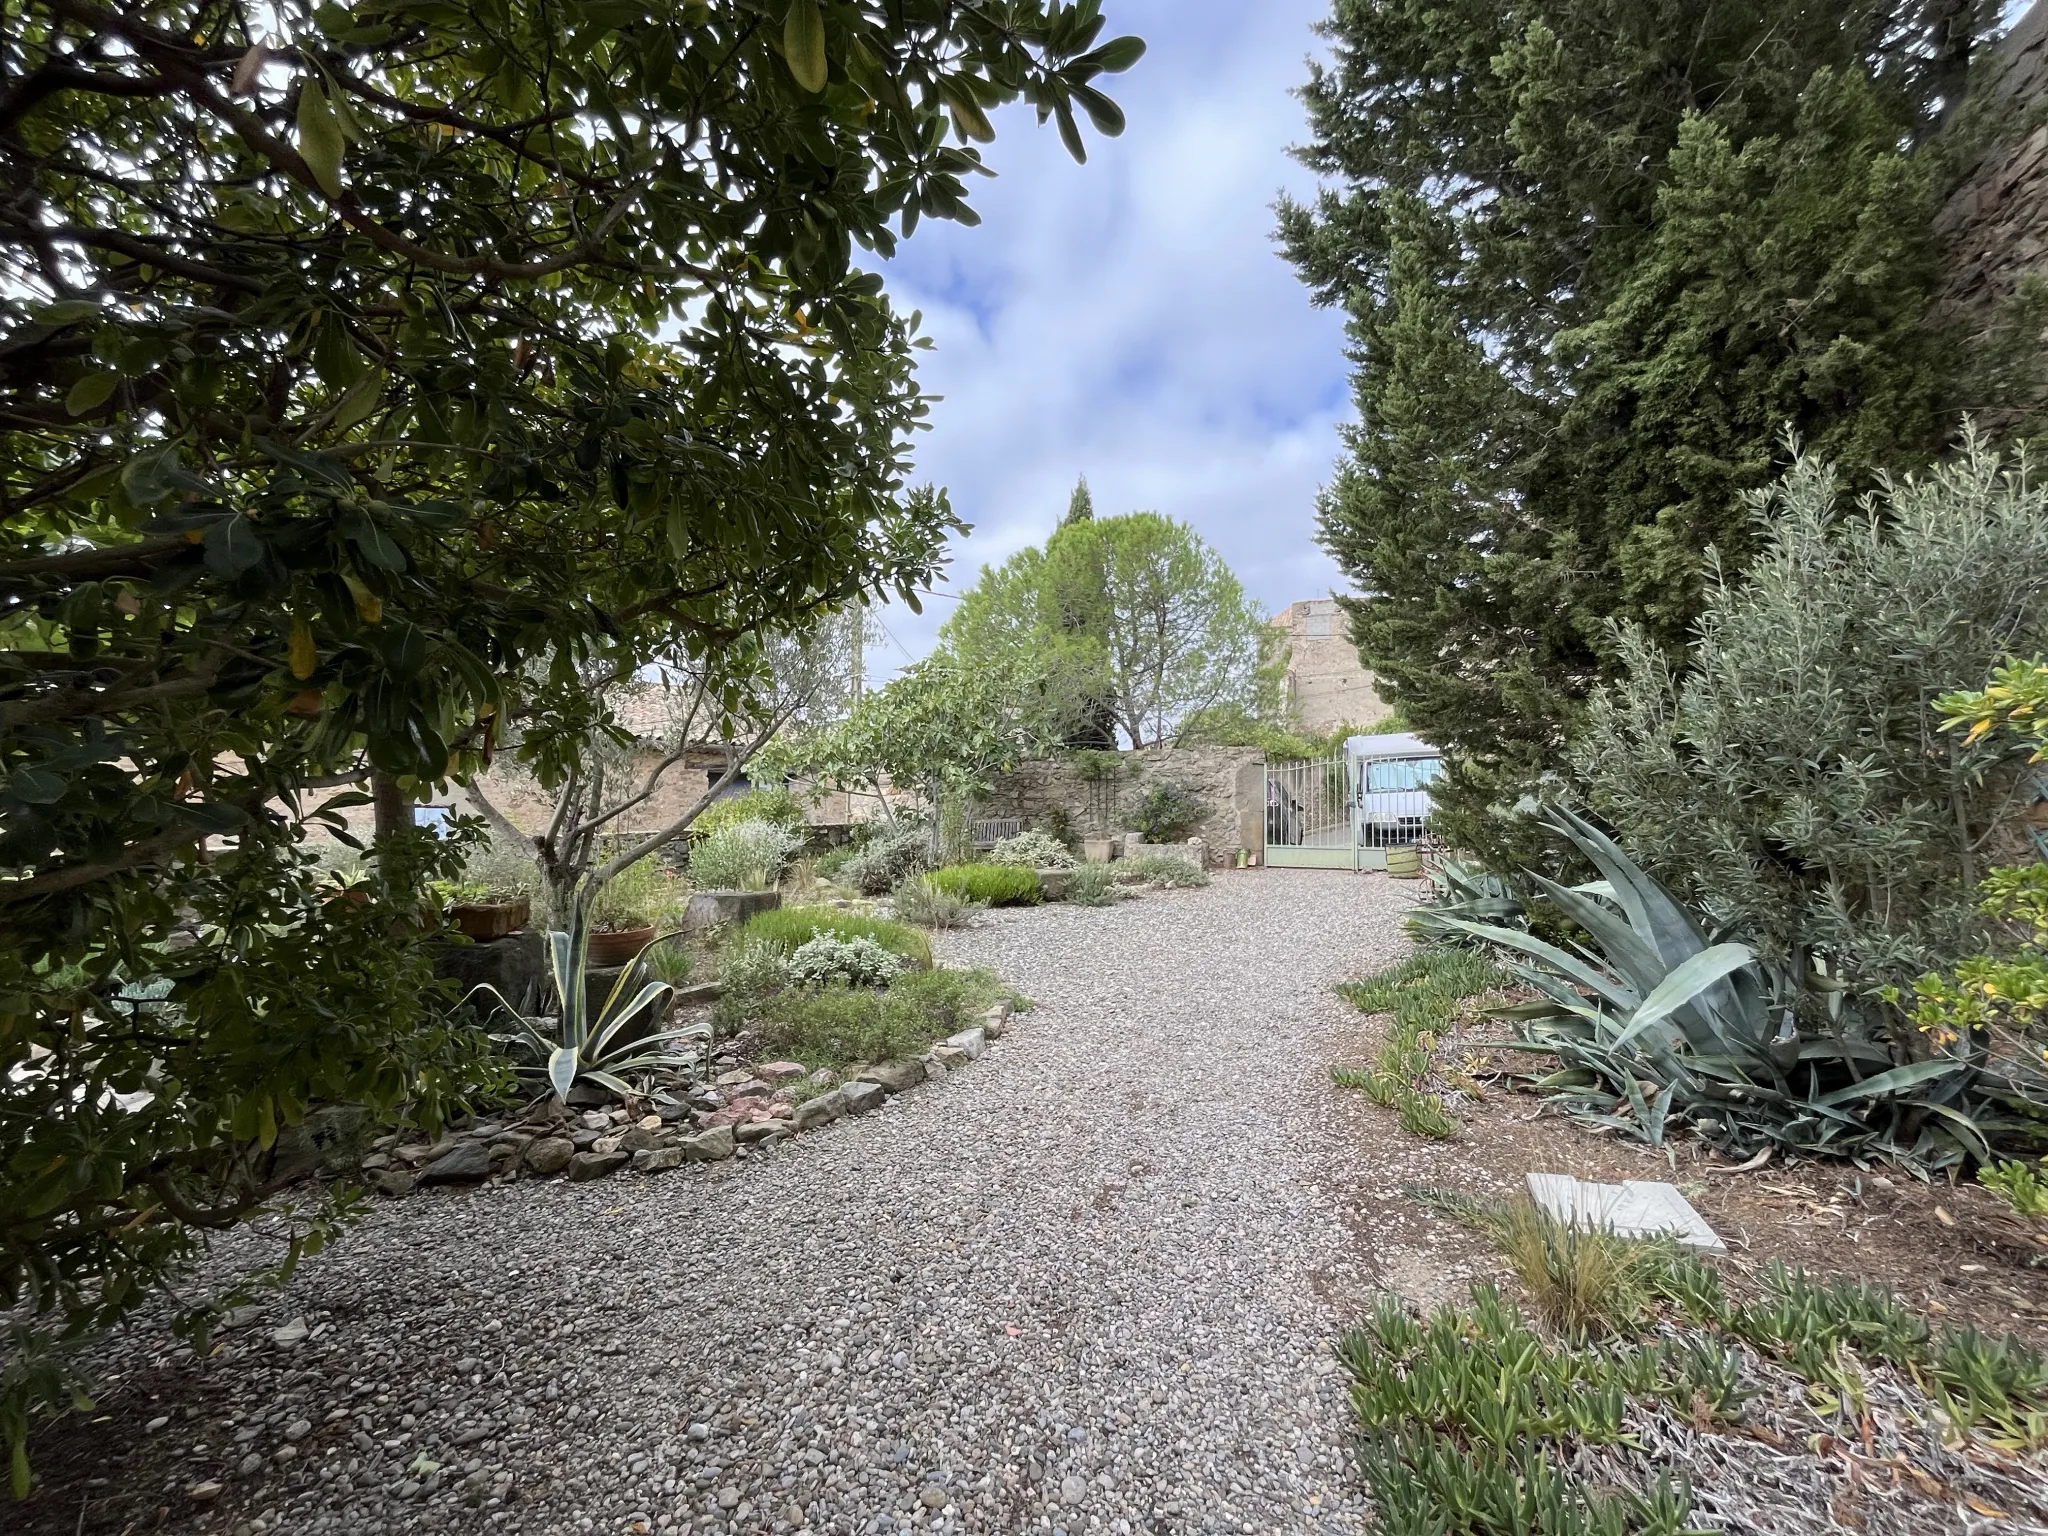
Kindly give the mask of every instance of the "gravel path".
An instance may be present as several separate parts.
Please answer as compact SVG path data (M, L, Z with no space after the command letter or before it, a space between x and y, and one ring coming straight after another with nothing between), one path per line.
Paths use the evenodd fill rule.
M183 1409L132 1450L127 1477L153 1477L170 1526L218 1530L559 1532L653 1530L1354 1532L1367 1524L1344 1445L1344 1393L1329 1342L1365 1294L1363 1261L1320 1181L1332 1149L1325 1064L1338 1007L1327 986L1394 957L1405 893L1376 878L1262 870L1104 910L1059 907L1000 914L942 944L949 963L990 965L1038 1003L983 1060L880 1109L742 1162L586 1185L524 1183L420 1196L382 1209L265 1308L271 1325L303 1315L313 1336L282 1348L260 1326L233 1335ZM165 1366L133 1375L109 1443L139 1430L146 1379L194 1370ZM195 1508L185 1490L206 1476L226 1483L217 1504Z

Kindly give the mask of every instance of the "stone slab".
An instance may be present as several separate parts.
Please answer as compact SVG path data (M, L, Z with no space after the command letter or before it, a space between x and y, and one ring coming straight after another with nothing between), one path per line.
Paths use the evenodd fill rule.
M1672 1184L1646 1181L1626 1181L1617 1185L1583 1181L1566 1174L1532 1172L1527 1175L1527 1189L1535 1204L1561 1222L1582 1227L1605 1229L1625 1237L1671 1236L1684 1246L1711 1252L1726 1252L1725 1243Z

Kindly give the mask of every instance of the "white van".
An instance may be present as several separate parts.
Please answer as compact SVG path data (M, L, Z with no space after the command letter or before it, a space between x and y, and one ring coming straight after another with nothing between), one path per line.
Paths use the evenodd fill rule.
M1358 847L1370 850L1412 844L1422 836L1431 807L1429 786L1441 776L1442 766L1439 750L1411 733L1348 737L1345 744L1350 771L1354 836Z

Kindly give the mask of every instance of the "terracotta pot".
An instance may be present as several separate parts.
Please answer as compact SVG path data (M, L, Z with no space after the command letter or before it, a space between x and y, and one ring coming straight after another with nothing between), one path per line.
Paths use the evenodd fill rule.
M590 966L613 966L622 965L635 958L654 939L655 929L651 925L631 929L596 932L591 933L588 940L587 958Z
M488 941L504 937L527 926L530 919L530 899L523 897L504 902L480 903L459 903L451 905L449 914L461 932L473 940Z

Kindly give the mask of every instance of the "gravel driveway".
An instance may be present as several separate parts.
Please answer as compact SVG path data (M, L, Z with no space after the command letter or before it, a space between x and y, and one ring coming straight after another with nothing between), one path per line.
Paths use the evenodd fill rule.
M107 1402L105 1496L148 1488L171 1528L303 1532L676 1530L1357 1532L1367 1523L1344 1448L1345 1394L1329 1342L1363 1295L1367 1268L1319 1181L1330 1150L1327 1032L1339 1013L1328 984L1396 956L1406 892L1377 877L1255 870L1106 910L1058 906L999 914L942 943L947 962L991 966L1038 1003L983 1060L882 1108L743 1161L583 1185L525 1183L422 1195L380 1209L203 1368L137 1360ZM313 1332L300 1344L274 1344L268 1328L301 1316ZM186 1490L206 1477L226 1484L216 1504L195 1507ZM144 1433L151 1392L163 1393L170 1422Z

